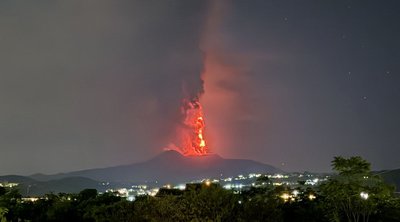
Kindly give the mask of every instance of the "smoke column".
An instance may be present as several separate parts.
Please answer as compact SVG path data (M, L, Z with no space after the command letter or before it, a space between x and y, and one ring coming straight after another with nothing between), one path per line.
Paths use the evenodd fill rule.
M208 138L214 152L229 155L233 154L231 149L237 140L234 135L238 134L236 125L241 121L250 117L247 113L245 99L243 99L243 89L245 89L248 81L246 74L246 58L238 53L234 53L234 46L230 44L230 40L226 37L228 34L223 32L230 11L231 1L210 1L209 11L203 32L200 48L204 55L204 69L201 76L204 82L204 94L200 97L200 101L204 107L205 116L207 117L207 126Z
M201 37L201 41L199 47L203 55L203 71L200 76L200 81L203 87L197 92L193 93L194 90L188 87L186 83L183 84L183 97L181 107L181 120L176 129L176 139L166 148L176 150L185 155L206 155L212 152L227 151L232 144L230 136L233 133L227 130L229 124L241 118L242 107L243 103L239 103L240 97L240 90L246 82L246 77L241 74L246 72L243 69L244 65L239 62L244 60L236 54L228 53L226 49L226 45L224 35L221 31L221 27L224 23L223 19L229 11L229 1L209 1L209 6Z

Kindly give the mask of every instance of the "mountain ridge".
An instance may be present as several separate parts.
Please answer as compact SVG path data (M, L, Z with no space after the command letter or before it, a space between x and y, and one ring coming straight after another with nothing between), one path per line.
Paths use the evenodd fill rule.
M203 178L227 176L225 177L255 172L260 173L275 173L283 171L270 165L251 160L243 159L226 159L216 154L200 156L184 156L176 151L170 150L165 151L146 161L130 164L110 167L89 169L75 171L50 175L36 174L29 176L32 178L40 181L59 179L67 177L86 177L97 181L118 182L116 183L146 182L155 181L164 183L167 182L171 183L184 182Z

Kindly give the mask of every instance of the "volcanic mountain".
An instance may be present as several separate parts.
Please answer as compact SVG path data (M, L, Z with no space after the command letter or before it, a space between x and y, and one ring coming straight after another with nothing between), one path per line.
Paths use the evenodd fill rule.
M72 177L84 177L99 181L119 183L141 183L146 182L171 183L182 183L204 178L222 178L236 176L240 174L259 173L274 173L282 171L270 165L265 164L250 160L242 159L226 159L214 154L199 156L183 156L178 151L165 151L157 156L147 161L128 165L124 165L106 168L92 169L52 175L32 175L31 178L38 180L51 180Z

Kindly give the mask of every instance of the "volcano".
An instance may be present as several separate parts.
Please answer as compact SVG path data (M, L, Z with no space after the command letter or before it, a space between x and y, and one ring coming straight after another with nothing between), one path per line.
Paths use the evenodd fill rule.
M84 177L99 181L103 181L119 183L143 183L147 182L170 183L183 183L205 178L223 178L236 176L240 174L245 175L251 173L277 173L283 171L270 165L251 160L241 159L227 159L215 154L211 154L199 156L185 156L174 150L165 151L151 159L143 162L106 168L91 169L60 174L52 175L40 175L40 178L33 176L31 177L38 180L43 180L58 179L70 177Z

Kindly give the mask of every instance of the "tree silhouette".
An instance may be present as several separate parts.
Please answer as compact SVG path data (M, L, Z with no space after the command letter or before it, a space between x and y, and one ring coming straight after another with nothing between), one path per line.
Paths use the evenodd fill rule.
M377 205L393 195L394 188L384 183L382 179L378 176L373 174L370 170L370 163L358 156L347 158L340 157L335 157L332 163L333 170L337 171L337 175L333 176L325 183L320 186L322 196L325 198L324 204L326 209L333 221L339 221L345 218L349 221L354 222L364 221L365 222L369 221L370 215L377 213Z

